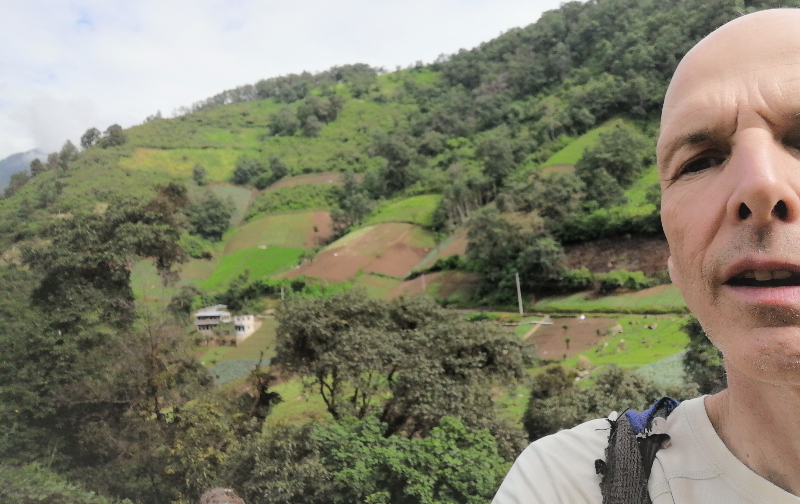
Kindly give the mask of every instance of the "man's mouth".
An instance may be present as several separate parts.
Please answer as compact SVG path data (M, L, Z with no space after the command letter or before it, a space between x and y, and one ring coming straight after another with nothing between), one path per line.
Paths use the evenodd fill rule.
M800 272L786 269L766 270L755 270L750 269L742 272L730 278L725 284L734 287L800 287Z

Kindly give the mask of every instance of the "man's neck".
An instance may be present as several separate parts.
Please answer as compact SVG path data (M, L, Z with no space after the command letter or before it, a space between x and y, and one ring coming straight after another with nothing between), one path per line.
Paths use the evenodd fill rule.
M705 405L711 422L721 439L734 456L756 473L783 489L795 495L800 495L800 438L797 434L800 430L800 386L793 388L748 380L729 373L728 378L728 389L705 399Z

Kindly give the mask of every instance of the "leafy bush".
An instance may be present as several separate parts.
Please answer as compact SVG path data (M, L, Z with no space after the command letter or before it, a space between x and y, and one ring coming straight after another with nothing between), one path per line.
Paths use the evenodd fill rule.
M602 294L608 293L621 288L632 290L639 290L657 285L657 280L647 277L642 271L631 272L624 270L614 270L610 272L602 275L596 275L599 281L599 292Z
M3 462L0 466L0 502L8 504L111 504L112 501L68 482L64 478L48 469L37 464L18 466Z
M684 325L683 330L690 338L683 361L684 371L686 376L686 380L697 383L701 393L707 394L716 392L727 387L727 381L721 352L711 343L697 319L693 315L688 322Z
M212 253L213 247L210 241L206 240L199 236L184 233L181 237L180 245L190 257L198 259L211 259L213 254Z
M558 280L558 284L561 289L565 291L575 291L586 290L592 287L596 276L585 267L578 269L565 269L564 271Z
M555 365L533 379L528 406L523 416L523 423L531 441L566 428L570 428L591 419L606 417L612 411L623 411L627 409L642 410L650 406L654 401L663 396L668 395L680 400L693 397L698 394L696 386L665 389L642 377L625 371L613 365L596 377L594 386L584 389L575 385L575 375L567 371L559 365Z
M599 209L587 214L574 215L559 223L553 223L549 230L562 244L584 242L596 240L602 238L611 238L626 234L637 235L663 235L660 214L657 209L651 210L627 207L617 207L610 209Z

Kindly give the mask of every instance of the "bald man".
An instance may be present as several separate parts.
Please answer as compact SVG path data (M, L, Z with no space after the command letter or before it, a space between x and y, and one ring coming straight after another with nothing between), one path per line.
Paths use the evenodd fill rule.
M683 402L659 428L671 438L655 455L644 499L655 503L800 503L800 363L800 95L800 10L784 9L753 13L728 23L698 43L679 64L665 97L657 155L662 192L662 221L671 252L669 274L708 335L724 356L728 388L717 394ZM610 421L599 419L536 441L518 458L495 497L494 503L603 503L595 461L606 459Z

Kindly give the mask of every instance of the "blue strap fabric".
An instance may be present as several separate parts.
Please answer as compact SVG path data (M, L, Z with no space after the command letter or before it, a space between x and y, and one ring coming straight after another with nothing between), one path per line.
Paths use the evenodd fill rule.
M658 400L649 408L640 413L633 410L629 410L624 413L628 418L633 430L637 434L645 434L657 412L660 412L663 417L667 416L679 405L678 401L670 397L665 396Z

